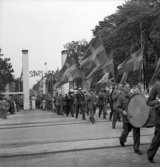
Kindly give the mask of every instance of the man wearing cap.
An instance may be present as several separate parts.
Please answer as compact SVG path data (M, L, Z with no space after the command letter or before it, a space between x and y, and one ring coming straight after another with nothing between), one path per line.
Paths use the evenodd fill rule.
M158 75L155 77L155 81L156 85L151 89L149 97L147 101L147 105L148 105L155 108L155 129L154 136L151 143L149 148L147 152L149 162L154 163L154 158L156 154L156 152L157 152L160 145L160 99L159 101L160 97L160 76Z
M97 104L99 109L99 117L100 117L103 110L103 103L104 105L103 96L103 90L101 90L98 94Z
M126 141L129 133L133 128L133 135L134 145L134 149L135 153L140 154L138 155L142 155L142 153L139 149L140 143L140 128L136 128L131 125L128 120L127 115L127 107L131 94L129 93L130 89L129 83L128 85L127 83L124 87L124 89L123 93L119 95L116 105L116 109L121 115L122 113L123 123L123 129L124 129L119 139L120 141L120 145L123 147L125 147L125 144L124 144Z
M59 94L56 98L56 102L55 100L56 106L56 111L59 116L61 113L61 97L59 96L61 96L60 92Z
M84 113L85 111L87 115L89 115L88 106L87 102L88 104L87 98L88 96L85 90L84 91L83 90L85 99L84 106Z
M85 120L85 116L84 107L85 98L84 94L81 89L80 87L78 90L78 91L75 96L75 100L76 112L76 120L78 117L79 110L81 110L82 115L82 119Z
M118 119L120 122L120 117L118 111L117 113L116 106L117 100L119 96L121 93L120 89L119 91L119 87L117 84L114 89L112 94L113 106L113 115L112 124L112 128L115 129L116 123Z
M7 112L9 111L10 105L6 97L3 98L3 104L2 102L3 108L2 117L3 119L7 119Z
M88 95L86 95L87 105L88 111L89 109L90 116L90 120L93 125L95 123L94 114L94 108L96 100L96 96L94 94L93 90L88 91L91 93Z

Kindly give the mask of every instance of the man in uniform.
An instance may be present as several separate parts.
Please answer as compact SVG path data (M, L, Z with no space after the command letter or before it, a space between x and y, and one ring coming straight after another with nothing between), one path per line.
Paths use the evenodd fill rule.
M127 115L127 107L131 94L130 96L129 90L130 92L130 88L129 84L126 84L124 87L124 92L120 95L119 96L116 104L116 108L117 112L120 112L118 113L122 114L123 122L123 129L124 129L119 139L120 141L120 145L123 147L125 147L125 144L124 144L126 141L129 133L133 128L133 135L134 145L134 149L135 153L140 154L138 155L142 155L142 153L139 149L140 141L140 128L136 128L131 125L128 120Z
M80 87L78 90L78 91L75 96L75 100L76 112L76 118L78 118L79 109L80 110L81 110L82 115L82 119L85 120L85 115L84 106L85 98L84 94L81 89Z
M103 110L103 106L104 102L103 97L103 90L100 90L102 91L98 93L98 99L96 100L98 100L97 104L99 109L99 117L100 117Z
M147 152L148 158L148 160L152 163L154 163L154 157L160 145L160 99L159 101L160 95L160 77L158 74L155 78L156 85L152 88L148 99L147 104L152 107L155 107L155 131L154 136L152 140L152 143L151 143L149 148Z
M108 108L108 106L110 99L110 92L108 90L104 90L102 94L103 94L103 118L106 119L107 112Z
M114 109L113 113L112 126L113 129L115 129L116 123L118 119L120 122L120 117L118 111L117 113L116 106L117 100L119 96L121 93L121 92L118 87L118 85L116 85L113 91L112 95L113 105L113 111Z
M90 117L89 117L92 124L96 123L95 122L94 113L94 108L96 99L96 95L95 97L93 90L88 91L91 93L88 95L86 95L87 107L89 111L90 115Z

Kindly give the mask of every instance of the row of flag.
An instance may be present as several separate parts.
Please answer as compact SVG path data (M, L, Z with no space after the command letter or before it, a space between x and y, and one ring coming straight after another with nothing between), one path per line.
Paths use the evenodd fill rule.
M59 87L68 82L70 82L76 79L77 78L82 78L84 85L89 85L94 78L98 76L102 76L107 73L112 73L114 79L114 66L113 51L112 51L107 55L100 36L98 34L90 45L83 57L80 63L80 68L78 68L73 60L70 55L67 55L66 61L65 62L62 68L59 72L57 76L58 83L57 83L56 87ZM117 69L119 74L123 74L123 76L121 80L121 83L125 81L128 75L128 72L138 70L143 68L143 55L144 47L141 47L141 48L129 56L124 62L119 65Z

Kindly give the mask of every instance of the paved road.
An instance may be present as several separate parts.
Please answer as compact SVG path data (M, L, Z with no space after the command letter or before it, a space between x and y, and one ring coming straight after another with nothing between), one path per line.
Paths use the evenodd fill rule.
M97 149L108 148L112 148L112 152L116 154L115 148L118 152L119 142L119 137L122 131L122 123L117 123L116 129L111 129L111 122L108 121L101 118L98 118L96 113L96 124L91 124L87 116L87 120L83 121L81 117L77 119L70 117L66 118L66 116L58 116L54 113L38 110L33 111L23 111L14 115L10 115L7 120L0 120L0 158L18 156L26 160L26 165L24 162L24 166L30 165L30 161L32 162L31 156L28 163L26 157L26 156L31 155L33 156L39 154L37 155L43 154L43 156L53 153L63 153L63 155L67 155L71 154L70 157L66 157L68 163L74 166L72 160L71 155L72 155L71 151L78 150L75 154L79 154L78 151L82 150L95 150L88 153L92 155L93 151L97 152ZM154 128L149 129L145 128L141 128L141 143L146 145L150 143L154 132ZM130 133L126 144L127 144L126 150L128 150L127 147L133 145L132 133ZM10 166L15 166L11 164L20 159L16 158L7 160L7 164L10 164ZM49 158L49 162L53 164L53 161L47 156L46 159ZM105 156L105 151L102 150L102 157ZM40 162L41 158L38 157L37 161ZM78 164L79 167L79 160L76 160ZM58 159L56 165L59 165ZM44 158L44 163L48 163L45 160ZM68 152L68 154L64 154L64 152ZM18 164L22 164L21 160ZM84 156L87 152L84 151ZM57 154L60 156L61 158L61 154ZM65 156L64 158L64 164L65 162ZM32 163L31 166L35 166ZM64 166L62 163L60 166ZM132 149L133 152L133 146ZM119 154L119 152L116 153Z
M109 122L101 118L96 117L96 122L95 124L91 124L88 118L88 116L86 121L82 121L81 116L78 120L72 117L68 118L64 117L65 116L58 118L52 118L53 123L57 123L55 124L51 124L50 122L50 115L54 116L54 114L49 112L44 113L43 111L38 111L40 112L39 114L35 113L34 114L30 112L28 114L24 112L18 115L13 116L11 117L15 120L20 121L29 121L26 127L26 124L20 123L17 125L9 125L13 123L12 119L8 118L5 123L1 123L0 126L0 145L9 143L34 142L44 141L61 142L67 141L84 140L97 139L110 138L119 137L122 131L122 123L117 123L117 129L112 129L111 126L111 122ZM152 135L154 130L153 128L150 129L144 128L140 131L142 135ZM35 126L33 120L35 120L35 124L41 118L45 117L45 121L49 121L44 123L42 122ZM31 119L33 123L29 123L30 122ZM132 133L130 133L130 136L132 136ZM58 123L63 123L64 124L60 124ZM7 123L8 125L5 124ZM7 128L9 129L4 129Z
M134 153L132 147L118 148L111 148L105 149L93 150L74 152L70 152L58 154L54 154L37 156L19 157L11 158L0 158L0 167L153 167L159 167L160 165L160 149L158 152L155 158L156 164L150 164L147 159L146 152L148 146L146 145L142 147L143 154L144 155L140 156Z

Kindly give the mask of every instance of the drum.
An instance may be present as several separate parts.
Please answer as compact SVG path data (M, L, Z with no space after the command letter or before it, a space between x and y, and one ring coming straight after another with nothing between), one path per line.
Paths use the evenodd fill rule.
M143 94L139 93L135 93L137 94L132 95L130 99L129 99L127 111L127 115L128 119L132 126L137 127L135 128L148 127L152 127L154 126L153 122L154 123L153 109L151 107L147 106L146 101L147 103L147 99Z

